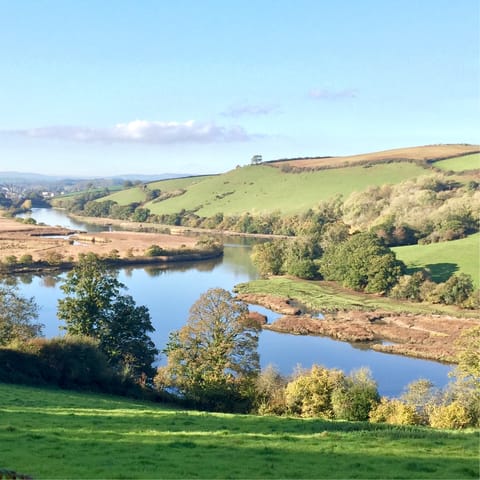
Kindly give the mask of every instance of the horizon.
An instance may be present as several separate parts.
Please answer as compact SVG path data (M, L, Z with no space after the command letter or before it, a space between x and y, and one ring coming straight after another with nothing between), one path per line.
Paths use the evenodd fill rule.
M247 165L256 153L265 160L321 156L343 156L422 145L459 143L480 144L479 91L479 7L478 1L408 0L401 5L375 0L334 2L267 0L254 4L187 0L175 5L148 0L136 3L118 0L113 8L105 2L26 1L0 3L0 40L5 47L0 53L3 75L0 99L3 114L0 123L0 171L82 177L120 176L117 171L135 171L134 175L160 175L167 171L185 175L206 175L230 171L238 165Z

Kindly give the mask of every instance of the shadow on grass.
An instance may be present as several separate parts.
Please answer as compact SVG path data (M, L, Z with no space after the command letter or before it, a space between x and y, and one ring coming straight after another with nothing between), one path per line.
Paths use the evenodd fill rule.
M452 263L437 263L435 264L428 264L424 266L416 267L412 267L407 269L406 273L410 275L414 273L425 269L430 272L431 278L434 282L438 283L445 282L452 275L459 270L458 264Z

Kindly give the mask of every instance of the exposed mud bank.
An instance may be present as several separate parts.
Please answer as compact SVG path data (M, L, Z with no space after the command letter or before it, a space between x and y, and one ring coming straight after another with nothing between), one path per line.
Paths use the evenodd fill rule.
M479 325L479 321L468 318L460 318L446 315L412 314L404 314L382 311L365 312L361 311L341 311L325 314L324 318L316 318L308 314L302 314L290 304L291 300L270 295L240 294L237 298L248 303L260 305L284 315L272 323L264 324L263 328L279 332L303 335L319 335L353 343L364 343L374 350L426 359L451 363L455 363L457 352L456 341L464 331Z

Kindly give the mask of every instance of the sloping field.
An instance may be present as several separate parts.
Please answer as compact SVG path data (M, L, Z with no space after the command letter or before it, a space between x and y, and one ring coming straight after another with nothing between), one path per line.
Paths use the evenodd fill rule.
M467 154L480 152L480 145L473 145L453 144L451 145L435 145L414 147L395 149L378 152L348 156L339 157L317 158L293 159L274 162L268 164L279 167L287 165L297 168L336 168L360 163L404 160L425 161L431 161L449 158Z
M263 165L239 168L218 176L205 177L186 187L187 191L182 195L159 202L153 201L146 204L153 214L170 214L184 210L195 210L198 215L208 217L220 212L226 215L240 214L247 211L254 215L278 211L282 214L292 214L302 212L317 205L320 201L329 199L339 194L347 196L354 191L360 191L372 185L393 184L428 172L420 166L409 163L393 163L364 167L358 166L340 169L300 173L285 173L278 169Z
M77 479L136 478L365 478L373 479L410 478L460 479L478 478L478 431L451 432L435 430L423 427L394 427L356 422L334 422L317 419L216 414L177 410L156 404L104 396L0 384L0 477L3 469L12 470L38 478L73 478Z
M480 232L466 238L452 241L423 245L414 245L398 247L393 248L398 258L404 262L409 269L427 268L431 271L433 281L442 282L448 279L451 274L461 272L471 275L477 288L480 286Z
M146 199L147 191L142 184L134 187L117 192L102 198L101 201L110 200L114 201L123 206L136 202L143 203ZM164 180L147 184L148 190L153 190L157 189L164 193L167 192L171 192L186 188L209 177L202 176L200 177L190 177L174 179Z
M475 154L466 155L462 156L434 162L434 166L443 170L448 171L460 172L465 171L480 169L480 153L473 153Z

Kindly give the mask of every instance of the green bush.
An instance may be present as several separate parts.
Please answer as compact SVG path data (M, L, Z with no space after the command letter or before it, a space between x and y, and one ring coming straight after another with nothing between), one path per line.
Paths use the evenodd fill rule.
M332 404L335 418L353 421L367 421L371 410L379 403L380 397L378 393L377 384L372 378L370 370L364 368L354 372L347 377L343 386L334 390L332 394Z
M165 254L165 251L159 246L155 244L152 244L145 252L145 256L152 257L161 256Z

